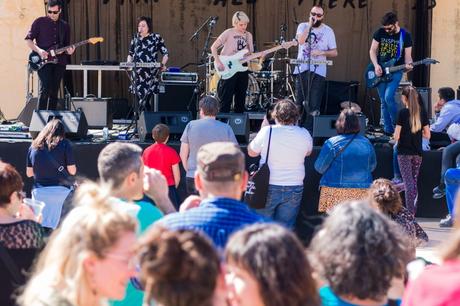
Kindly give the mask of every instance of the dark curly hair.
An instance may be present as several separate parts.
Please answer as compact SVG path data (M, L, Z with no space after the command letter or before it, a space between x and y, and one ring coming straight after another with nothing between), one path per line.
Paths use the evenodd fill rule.
M230 238L225 251L226 261L239 267L246 271L257 280L261 296L266 306L281 306L288 305L292 306L319 305L319 299L314 281L311 275L312 270L300 242L294 234L282 226L274 224L256 224L247 227L237 232Z
M273 118L279 123L283 125L291 125L296 124L299 118L299 109L297 105L292 101L288 99L284 99L277 102L274 108L272 115Z
M315 236L310 245L309 254L312 264L320 275L328 284L334 293L340 296L349 296L364 299L380 300L385 298L390 287L392 279L396 277L402 278L407 264L412 256L409 242L397 225L375 209L366 201L344 202L334 209L324 223L322 228Z
M360 125L359 119L355 112L351 109L349 108L341 111L335 124L336 130L338 134L352 134L359 133L361 128Z
M220 270L220 262L217 252L210 241L200 233L188 230L171 231L161 227L155 226L149 230L139 244L141 272L141 282L145 289L145 302L149 303L153 300L164 306L211 306Z
M0 161L0 207L4 207L6 205L10 203L10 198L13 193L22 191L23 185L24 187L23 181L21 176L14 167L10 164Z
M384 213L385 215L396 214L402 209L402 201L399 193L394 185L389 179L380 178L375 180L369 188L369 192L370 200L378 206L380 211Z

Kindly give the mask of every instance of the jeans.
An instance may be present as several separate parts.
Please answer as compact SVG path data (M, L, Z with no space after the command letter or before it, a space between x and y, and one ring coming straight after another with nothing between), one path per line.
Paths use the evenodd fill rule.
M319 75L315 73L309 71L305 71L297 75L296 80L296 96L297 104L303 108L303 112L302 121L304 123L304 127L308 129L311 134L313 131L313 117L311 113L316 111L319 114L320 109L324 91L325 89L325 77ZM310 85L309 87L308 80L310 75ZM309 96L309 88L311 92Z
M446 186L444 182L445 180L445 174L448 169L457 167L456 166L456 160L458 160L457 165L459 161L460 162L460 149L460 141L451 144L444 148L442 152L442 162L441 169L440 186L439 184L440 189L445 189Z
M293 228L300 208L303 191L303 185L295 186L283 186L269 185L266 206L266 208L255 210L260 214L282 224L291 229Z
M405 188L405 204L407 209L415 216L417 207L417 194L418 196L417 184L419 172L422 161L422 157L417 155L397 155L398 161Z
M218 96L221 103L220 112L226 113L230 112L233 96L235 96L234 101L234 113L243 113L245 110L245 105L248 83L249 76L247 71L243 72L238 72L230 78L225 80L221 79L218 84Z
M61 80L64 75L65 71L65 66L58 64L48 64L44 66L37 72L40 80L39 97L39 103L38 110L56 110L57 106L58 96L58 91L60 86Z
M452 217L454 217L455 207L455 200L460 184L460 169L458 168L449 168L445 173L446 196L446 202L449 213Z
M394 129L396 124L398 108L398 104L395 100L395 93L398 87L402 77L402 71L392 73L392 79L389 83L381 82L377 87L377 88L381 103L381 115L384 121L384 131L387 133L394 133Z

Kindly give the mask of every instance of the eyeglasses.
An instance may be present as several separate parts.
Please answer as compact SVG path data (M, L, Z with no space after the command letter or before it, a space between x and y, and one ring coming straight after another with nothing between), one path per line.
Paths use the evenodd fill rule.
M310 15L314 17L318 17L321 18L324 14L317 13L313 12L310 12Z
M60 10L56 11L50 10L48 10L48 13L51 14L55 14L56 15L60 13Z

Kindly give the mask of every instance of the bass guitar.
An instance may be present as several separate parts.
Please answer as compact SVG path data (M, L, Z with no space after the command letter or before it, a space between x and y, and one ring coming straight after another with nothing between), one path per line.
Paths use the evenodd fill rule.
M375 67L372 63L368 65L365 74L366 84L368 88L373 88L382 82L390 82L392 79L392 73L406 69L405 68L405 64L394 66L396 59L391 60L380 64L382 68L383 72L381 76L377 76L375 72ZM429 58L425 58L425 59L412 63L413 66L422 65L422 64L426 65L439 63L439 61Z
M57 64L58 62L57 55L64 53L68 48L73 47L78 47L89 43L94 44L105 41L103 37L94 37L87 39L71 45L60 48L51 48L47 50L48 54L47 58L43 59L37 52L33 51L29 54L29 67L35 71L40 70L44 66L48 64Z
M220 71L214 61L214 67L217 74L223 79L228 79L238 72L248 71L248 66L242 65L256 58L258 58L281 49L287 49L298 44L296 40L294 40L289 42L285 42L278 46L259 52L246 56L249 51L246 49L241 50L235 54L231 56L218 56L224 66L224 70Z

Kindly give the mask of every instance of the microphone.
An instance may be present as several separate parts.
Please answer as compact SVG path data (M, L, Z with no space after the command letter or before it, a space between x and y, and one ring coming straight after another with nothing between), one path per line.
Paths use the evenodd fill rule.
M217 22L217 20L220 18L217 16L212 16L210 19L209 25L211 26L215 26Z

